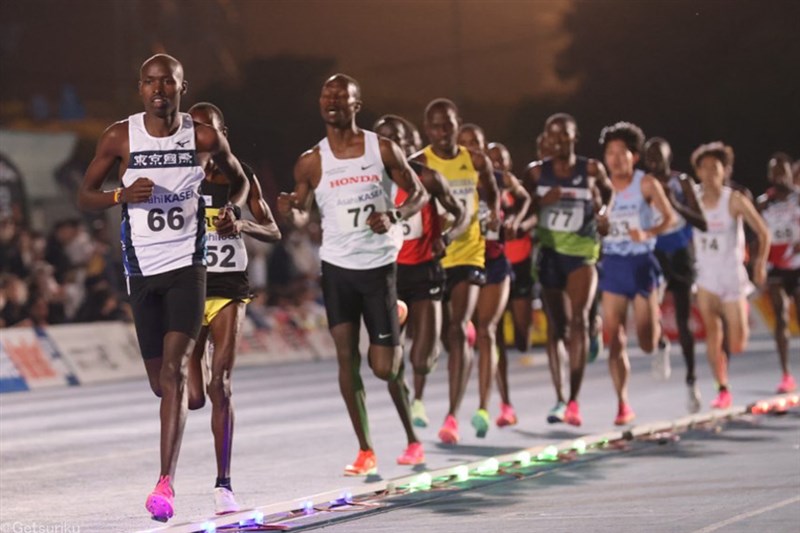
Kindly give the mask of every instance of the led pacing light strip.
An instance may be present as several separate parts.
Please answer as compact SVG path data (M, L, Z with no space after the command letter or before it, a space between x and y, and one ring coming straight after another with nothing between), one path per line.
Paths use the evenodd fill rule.
M229 514L198 522L190 522L146 530L139 533L163 532L176 533L211 533L250 526L265 525L267 516L278 522L288 519L297 518L346 506L362 507L373 505L376 500L421 491L433 490L463 482L492 476L515 474L514 469L526 468L560 460L573 454L582 454L592 449L600 449L614 442L629 441L651 436L688 430L704 424L727 420L747 414L781 413L800 405L800 395L795 393L781 395L757 401L745 407L735 407L682 417L674 420L656 422L601 434L591 435L563 441L554 445L538 446L472 462L391 479L322 493L307 497L263 506L253 509Z

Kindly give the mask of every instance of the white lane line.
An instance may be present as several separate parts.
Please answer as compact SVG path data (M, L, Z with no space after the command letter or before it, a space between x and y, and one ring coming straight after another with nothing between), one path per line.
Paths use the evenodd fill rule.
M712 524L704 528L695 531L692 533L709 533L717 530L732 524L761 514L795 503L800 502L800 496L796 496L766 507L737 515L723 521Z

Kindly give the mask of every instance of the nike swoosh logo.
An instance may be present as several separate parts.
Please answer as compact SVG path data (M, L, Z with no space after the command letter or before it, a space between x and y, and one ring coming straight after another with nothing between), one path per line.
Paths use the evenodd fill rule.
M361 166L361 169L362 171L367 169L374 165L375 164L369 164L371 165Z
M391 337L392 334L390 333L388 334L379 334L378 337L380 339L385 339Z
M429 290L429 293L433 295L433 294L437 294L440 292L441 288L439 287L434 287Z
M186 141L176 141L176 144L182 148L187 144L188 144L189 140L184 140Z

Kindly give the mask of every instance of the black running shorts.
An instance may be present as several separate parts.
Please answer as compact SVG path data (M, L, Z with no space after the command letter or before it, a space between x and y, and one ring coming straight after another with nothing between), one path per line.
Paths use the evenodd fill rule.
M413 265L397 264L397 288L398 298L409 304L415 301L428 300L441 301L444 295L445 285L445 277L444 270L438 261L430 261Z
M345 269L323 261L322 266L322 286L329 329L343 323L353 323L359 328L362 316L368 331L371 344L386 346L400 346L400 332L397 307L396 264L392 263L382 267L364 270Z
M130 302L133 314L136 332L143 359L150 359L163 356L164 335L169 332L181 332L194 339L200 331L205 306L206 284L206 266L193 265L164 273L150 276L131 276L128 281Z

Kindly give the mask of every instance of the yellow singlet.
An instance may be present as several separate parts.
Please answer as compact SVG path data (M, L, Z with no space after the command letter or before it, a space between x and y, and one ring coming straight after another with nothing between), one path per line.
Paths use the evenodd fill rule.
M441 261L443 268L450 268L458 266L475 266L485 268L485 241L480 229L478 214L479 197L477 189L478 181L478 173L473 165L471 155L465 147L459 145L457 157L450 159L443 159L434 154L431 146L427 146L424 150L427 166L437 171L448 180L453 194L466 210L470 223L468 229L462 236L450 243L446 250L446 255Z

